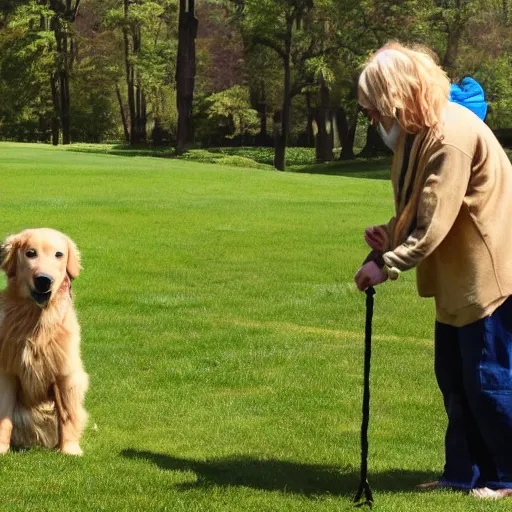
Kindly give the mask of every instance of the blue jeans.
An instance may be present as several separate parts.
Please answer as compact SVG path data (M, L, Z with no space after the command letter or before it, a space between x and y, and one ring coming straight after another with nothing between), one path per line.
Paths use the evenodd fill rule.
M503 488L512 488L512 296L490 316L468 325L459 328L437 322L435 332L435 371L438 384L443 396L448 419L445 441L445 465L440 485L462 489L471 489L476 487Z

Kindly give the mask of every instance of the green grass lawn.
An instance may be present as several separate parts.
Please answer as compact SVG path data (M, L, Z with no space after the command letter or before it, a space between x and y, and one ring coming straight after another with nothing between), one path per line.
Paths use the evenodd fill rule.
M363 359L364 295L356 291L351 278L366 252L362 235L365 226L387 220L393 211L389 181L358 176L384 178L388 169L365 167L333 173L288 173L202 164L187 161L69 152L43 146L0 143L0 232L2 236L29 227L48 226L67 232L81 248L84 270L73 286L82 329L83 359L91 381L86 403L91 418L82 443L85 455L78 459L43 450L12 453L0 459L2 486L0 511L328 511L353 510L351 501L358 484ZM507 503L483 503L459 493L439 492L420 494L413 492L414 484L434 478L442 468L445 418L433 373L433 303L416 298L413 273L378 289L374 324L369 469L378 511L452 511L507 510Z

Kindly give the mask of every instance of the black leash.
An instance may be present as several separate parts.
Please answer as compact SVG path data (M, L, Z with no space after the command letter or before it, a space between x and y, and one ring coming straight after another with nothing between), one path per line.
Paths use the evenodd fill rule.
M364 371L364 384L362 414L361 439L361 469L360 484L354 500L357 507L365 506L372 507L373 501L373 495L368 480L368 434L369 416L370 394L370 371L371 351L372 323L374 304L375 289L371 287L366 290L366 313L365 336ZM366 500L362 501L363 492Z

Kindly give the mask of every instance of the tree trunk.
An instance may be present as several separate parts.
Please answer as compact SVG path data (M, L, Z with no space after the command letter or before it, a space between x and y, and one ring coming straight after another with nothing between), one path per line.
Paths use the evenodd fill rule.
M56 77L58 81L58 114L60 118L60 128L62 131L62 143L66 145L71 143L71 112L70 99L69 80L73 57L73 47L68 30L68 24L75 22L80 0L76 0L74 7L71 0L66 0L65 5L62 1L56 0L50 0L50 7L53 12L50 25L54 33L57 49L57 56Z
M46 116L41 113L39 115L39 124L40 136L39 138L40 142L48 142L48 120ZM42 32L48 31L47 17L42 14L41 13L39 23L39 31ZM52 97L52 101L54 105L54 116L55 114L55 103L56 91L54 91L55 84L53 82L53 75L50 75L50 81ZM53 115L50 121L50 127L53 131ZM41 5L42 0L38 0L36 4ZM58 142L58 130L57 132L57 144Z
M285 159L286 147L289 136L290 126L291 96L291 79L290 56L289 54L284 57L284 81L283 104L281 114L281 129L276 141L274 160L274 167L279 170L284 171L285 167Z
M268 127L268 118L265 87L263 82L261 89L251 88L250 93L251 107L257 111L260 119L260 130L255 139L255 146L267 146L269 142Z
M53 145L58 145L59 137L59 133L63 126L63 97L66 93L62 90L63 86L62 77L62 72L64 64L62 61L63 53L63 38L61 22L58 16L54 16L50 22L50 26L54 34L56 45L57 54L56 69L51 78L52 96L52 101L54 109L54 118L58 118L58 122L54 119L52 119L52 141Z
M306 136L307 138L307 147L313 147L315 143L315 137L313 129L314 114L311 102L311 92L306 92L305 96L306 100L307 118Z
M462 33L461 27L450 27L448 32L447 43L447 47L445 55L443 61L443 66L447 72L450 78L454 78L456 74L456 67L459 50L459 45Z
M177 140L177 153L180 154L184 152L187 145L193 138L192 131L192 113L194 94L196 67L196 57L195 40L197 35L198 21L195 15L195 0L188 0L188 10L187 7L187 0L180 0L178 47L176 77L178 121Z
M330 108L330 92L322 75L320 79L320 106L317 110L316 120L318 128L318 133L316 139L316 160L319 164L333 160L333 152L334 142L333 138L332 115Z
M39 118L39 134L38 141L42 143L47 143L48 141L48 121L46 117L40 113Z
M127 122L124 106L123 104L121 92L118 84L116 84L116 93L119 105L121 118L123 127L125 141L128 143L130 142L130 134Z
M267 146L269 137L268 134L268 127L267 106L264 100L258 103L257 108L260 120L260 131L256 137L256 146Z
M70 124L70 108L69 85L69 79L67 71L63 70L60 74L59 79L60 84L61 106L61 119L62 137L62 141L63 145L67 145L71 143Z
M266 91L264 82L262 82L260 87L251 87L250 92L250 99L251 107L258 112L260 123L260 130L254 139L254 144L259 147L266 147L272 145L272 138L268 132L268 119L267 102Z
M345 111L343 108L338 108L335 113L338 124L342 149L340 157L341 160L346 160L355 158L354 150L354 146L357 124L357 120L359 109L356 109L355 118L352 124L350 124Z
M128 106L130 117L130 144L136 144L137 140L137 129L135 97L135 89L133 77L133 69L131 63L127 71L127 86Z
M61 69L59 75L61 102L61 119L62 139L62 143L67 146L71 141L70 128L70 105L69 82L69 58L68 35L65 30L62 30L62 24L59 24L61 29Z
M376 156L380 154L388 154L391 152L384 143L377 130L374 125L369 124L367 131L367 138L365 146L358 156L361 157L368 158Z
M447 39L447 43L446 52L444 56L442 64L451 79L456 78L456 67L459 51L460 42L467 20L461 11L460 0L456 4L458 9L453 9L454 13L454 17L452 21L448 23L446 27Z
M59 142L59 131L60 126L59 122L60 114L59 109L60 107L58 90L57 85L57 78L53 73L50 77L50 81L53 107L54 107L53 114L51 122L52 140L52 145L57 146Z
M151 135L151 139L154 146L162 146L163 144L163 131L160 118L158 115L155 117L154 126Z
M142 135L141 119L142 113L142 90L140 86L135 86L135 109L136 113L135 124L135 140L137 144L143 142Z
M140 110L138 118L138 124L139 142L147 143L147 108L145 96L144 92L141 87L140 92Z
M132 145L136 143L136 117L134 73L133 65L130 58L131 51L130 44L128 23L129 7L129 0L124 0L124 13L125 23L123 27L124 60L127 89L128 108L130 125L129 130L129 143Z
M286 146L288 141L290 129L291 97L291 54L292 38L293 22L294 20L292 16L287 16L287 22L285 44L285 50L283 56L284 79L283 104L281 115L281 128L280 133L276 140L274 159L274 167L279 170L284 171L285 167L285 160Z

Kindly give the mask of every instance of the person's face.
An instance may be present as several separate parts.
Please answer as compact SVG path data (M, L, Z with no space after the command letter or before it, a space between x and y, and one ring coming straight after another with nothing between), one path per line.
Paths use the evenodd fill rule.
M375 106L371 104L371 103L361 90L359 93L359 97L358 101L364 112L371 124L375 126L379 123L381 123L385 130L389 132L393 126L395 119L394 117L386 116L382 115Z

